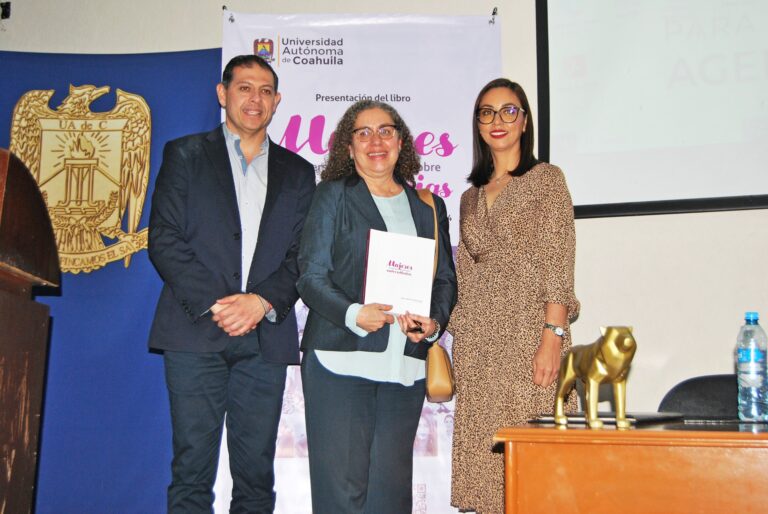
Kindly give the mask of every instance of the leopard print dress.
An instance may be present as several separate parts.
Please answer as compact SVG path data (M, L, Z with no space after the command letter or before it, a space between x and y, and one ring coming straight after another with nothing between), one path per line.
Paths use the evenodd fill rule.
M571 199L561 169L542 162L523 175L511 179L488 210L484 188L471 187L462 195L460 211L461 234L457 258L459 298L448 327L454 337L453 352L457 389L452 461L452 505L463 510L473 510L480 514L501 514L503 510L503 452L492 443L493 434L502 427L522 424L535 415L553 411L557 384L544 389L533 384L532 360L541 340L546 302L567 305L571 320L580 308L574 292L575 231ZM572 393L565 406L572 413L577 405L576 393ZM563 354L571 347L570 332L567 326L562 349Z

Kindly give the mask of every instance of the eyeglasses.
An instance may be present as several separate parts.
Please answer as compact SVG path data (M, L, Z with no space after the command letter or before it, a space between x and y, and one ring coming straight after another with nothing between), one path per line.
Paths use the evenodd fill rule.
M517 119L520 112L525 112L525 110L514 105L509 105L503 107L497 111L489 107L481 107L476 110L476 117L477 121L482 124L491 124L494 120L497 114L498 114L502 122L507 123L514 123Z
M381 140L390 140L394 135L398 128L394 125L382 125L375 129L368 127L362 127L352 130L352 134L361 142L369 142L376 133Z

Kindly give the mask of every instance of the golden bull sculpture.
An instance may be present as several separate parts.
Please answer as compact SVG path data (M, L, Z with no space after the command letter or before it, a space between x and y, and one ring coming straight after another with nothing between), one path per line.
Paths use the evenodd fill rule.
M565 398L572 388L577 378L584 382L586 398L586 418L590 428L601 428L603 423L598 416L598 394L599 386L604 383L611 383L613 387L617 428L628 428L630 424L626 417L626 381L631 362L636 352L636 342L632 334L632 327L601 327L601 337L592 344L574 346L562 361L559 373L559 381L555 407L555 424L567 426L568 420L564 412L564 404Z

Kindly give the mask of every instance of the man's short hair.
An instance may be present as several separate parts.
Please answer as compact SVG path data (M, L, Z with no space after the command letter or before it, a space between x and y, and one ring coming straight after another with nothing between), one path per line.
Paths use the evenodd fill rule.
M278 89L278 76L272 67L262 58L253 54L244 54L232 58L226 65L222 75L222 83L227 89L232 80L234 68L241 66L251 68L254 64L265 70L267 70L272 74L274 81L274 88L276 92Z

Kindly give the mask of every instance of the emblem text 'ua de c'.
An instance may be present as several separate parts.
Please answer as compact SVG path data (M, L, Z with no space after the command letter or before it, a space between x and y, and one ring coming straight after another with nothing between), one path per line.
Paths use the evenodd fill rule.
M54 111L48 107L55 90L32 90L24 94L16 104L12 120L10 150L28 166L39 186L45 199L55 232L62 270L74 273L89 272L121 258L127 268L132 254L147 247L147 229L137 230L146 196L149 177L151 129L150 109L142 97L116 88L116 105L109 112L92 112L89 104L110 91L109 86L70 86L69 94Z

